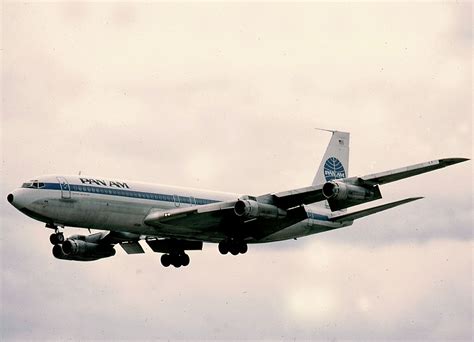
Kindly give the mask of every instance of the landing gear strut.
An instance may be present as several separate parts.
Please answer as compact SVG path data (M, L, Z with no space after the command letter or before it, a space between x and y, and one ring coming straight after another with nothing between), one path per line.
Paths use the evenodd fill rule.
M161 262L164 267L168 267L172 265L177 268L181 267L182 266L188 266L190 262L190 258L189 257L186 253L182 252L178 253L163 254L161 257Z
M248 248L247 244L243 241L232 239L227 239L229 240L224 240L219 243L218 248L220 253L224 255L230 252L233 255L244 254L247 252Z

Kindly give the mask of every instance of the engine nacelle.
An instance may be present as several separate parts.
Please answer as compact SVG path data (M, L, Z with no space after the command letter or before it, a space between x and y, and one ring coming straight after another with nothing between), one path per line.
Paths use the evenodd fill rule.
M368 200L375 199L377 193L370 189L363 187L344 183L335 181L331 181L324 184L322 190L323 196L328 199L339 200Z
M234 207L234 212L237 216L246 218L250 219L255 218L267 218L273 219L285 217L287 215L286 211L276 206L270 204L260 203L256 201L252 200L244 199L239 199L236 203Z
M80 236L75 237L77 238L71 238L65 241L62 245L63 246L57 245L53 247L53 255L57 258L62 259L84 261L90 261L108 257L115 255L116 252L113 246L111 245L84 241L86 237Z

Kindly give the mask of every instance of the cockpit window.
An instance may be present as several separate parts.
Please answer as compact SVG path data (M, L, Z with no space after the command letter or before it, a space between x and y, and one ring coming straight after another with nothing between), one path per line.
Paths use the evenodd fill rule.
M45 184L41 182L38 182L38 180L32 180L28 182L22 184L22 188L41 188L45 186Z

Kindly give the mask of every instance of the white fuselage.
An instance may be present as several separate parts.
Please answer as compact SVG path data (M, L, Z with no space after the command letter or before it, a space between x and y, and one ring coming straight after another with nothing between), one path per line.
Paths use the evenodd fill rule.
M180 238L208 242L218 242L225 238L222 232L198 231L188 227L169 227L160 228L148 226L144 222L145 217L152 212L239 199L241 195L233 193L228 193L127 181L119 181L87 176L69 176L52 175L35 178L37 186L33 187L27 185L12 192L15 207L34 219L53 225L66 226L133 233L137 235ZM269 242L296 238L352 224L352 221L342 223L329 221L332 212L324 207L306 206L308 219L283 229L260 240L251 240L247 242Z

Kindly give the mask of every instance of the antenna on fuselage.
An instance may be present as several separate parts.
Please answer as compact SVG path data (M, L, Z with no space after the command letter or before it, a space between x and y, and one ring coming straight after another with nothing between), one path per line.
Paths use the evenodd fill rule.
M78 175L81 175L82 171L80 171L79 170Z

